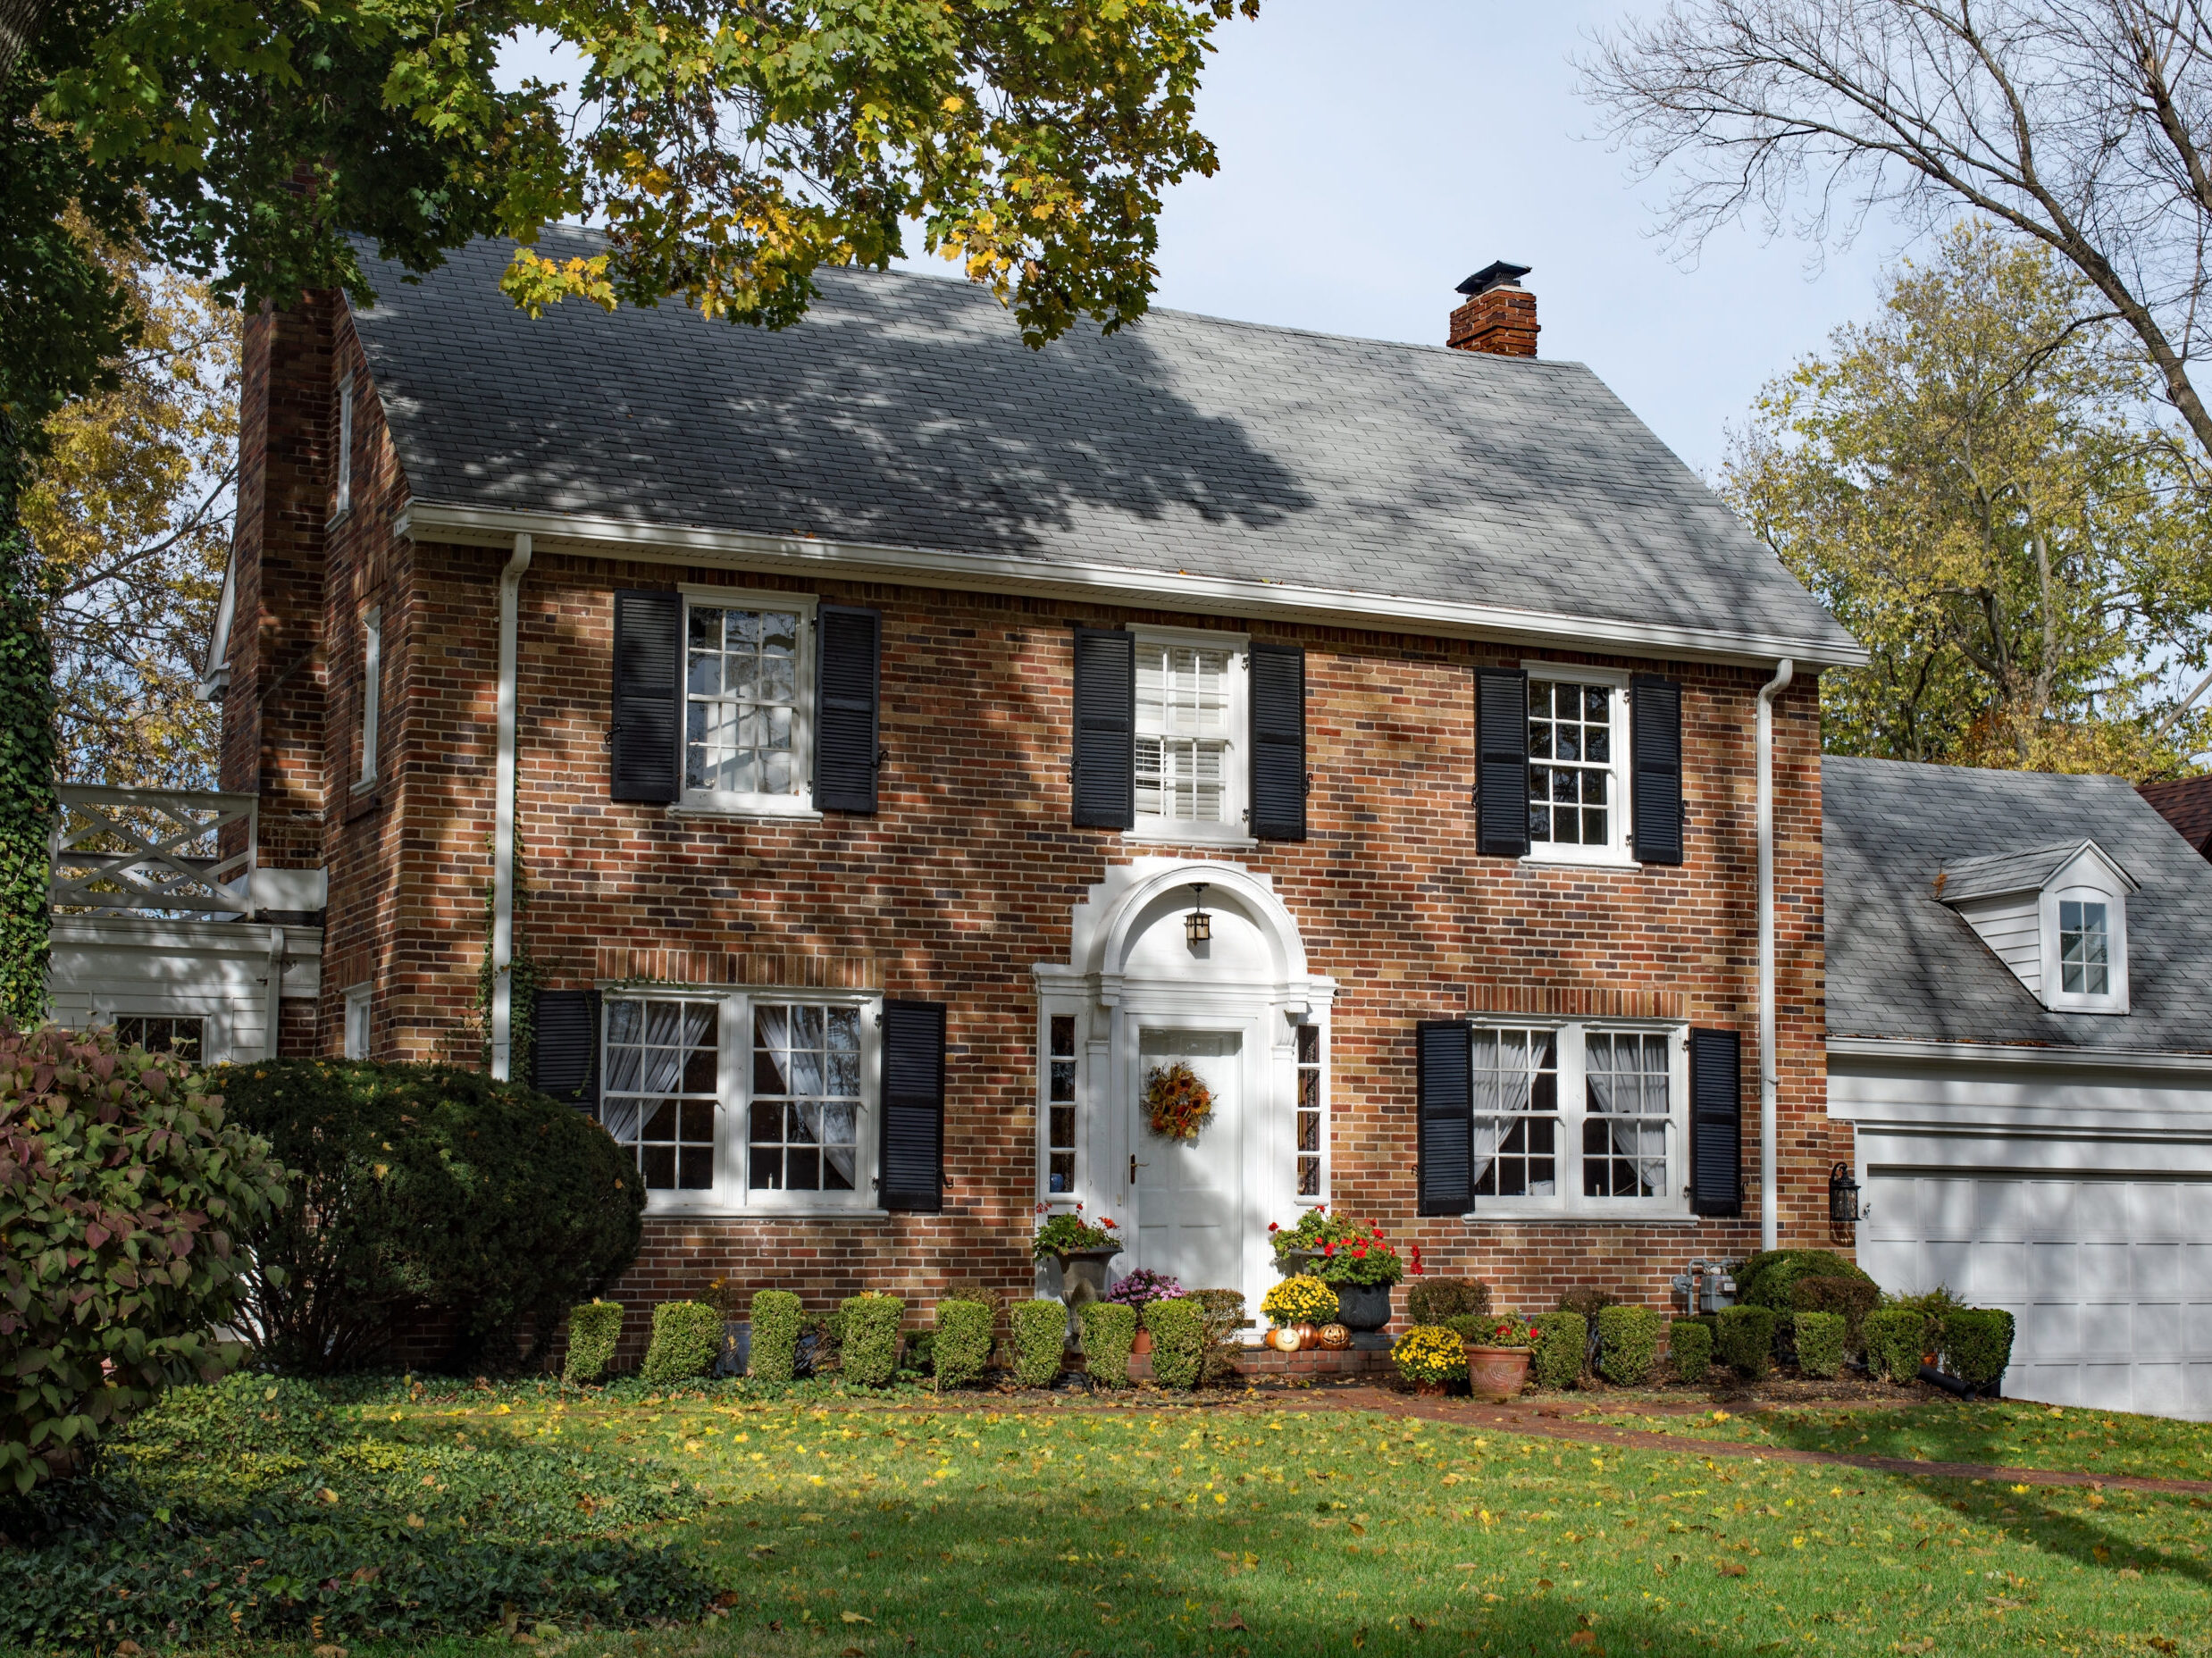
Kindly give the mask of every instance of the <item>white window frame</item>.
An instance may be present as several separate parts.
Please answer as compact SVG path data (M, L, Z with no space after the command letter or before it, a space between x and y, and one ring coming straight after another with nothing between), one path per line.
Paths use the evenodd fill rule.
M1623 670L1548 661L1527 660L1521 665L1529 676L1531 690L1538 682L1549 684L1563 682L1607 687L1613 694L1608 699L1611 717L1610 733L1608 841L1602 845L1538 842L1531 834L1522 862L1634 868L1639 867L1633 852L1629 794L1631 774L1629 751L1631 737L1629 701L1630 675ZM1529 763L1531 774L1538 762L1532 756ZM1528 716L1524 708L1524 732Z
M647 1190L647 1213L700 1215L850 1216L883 1214L879 1185L882 993L876 992L845 992L805 988L689 986L658 984L602 985L599 1052L607 1054L607 1017L618 1001L675 1001L720 1003L714 1186L708 1190ZM858 1113L854 1188L851 1192L753 1192L748 1186L753 1010L757 1004L801 1004L857 1008L860 1012L861 1096ZM603 1089L609 1073L604 1057L599 1068Z
M369 607L363 615L363 673L361 753L356 789L365 789L378 781L377 749L381 714L381 651L382 635L381 606Z
M343 1057L350 1060L363 1060L370 1058L373 1045L372 1003L373 985L365 983L348 987L344 993Z
M1211 630L1138 626L1130 628L1135 648L1187 646L1227 652L1224 685L1227 695L1223 778L1223 818L1219 821L1174 818L1139 812L1126 841L1214 846L1256 847L1249 825L1250 721L1249 686L1250 642L1248 634ZM1147 733L1132 726L1132 765L1134 768L1135 741Z
M354 412L354 376L349 373L341 378L337 388L339 427L333 507L329 522L334 525L349 513L351 505L355 416Z
M2129 1011L2126 898L2123 883L2100 879L2105 873L2096 858L2086 857L2076 860L2063 880L2044 890L2039 900L2044 1004L2052 1010L2125 1016ZM2064 901L2093 902L2106 906L2109 991L2103 994L2065 991L2061 957L2060 904Z
M812 797L813 727L815 697L817 599L812 595L746 589L684 584L680 589L684 601L679 644L685 711L676 732L678 777L686 780L676 809L680 813L819 819ZM721 609L770 610L798 615L792 735L793 767L799 787L789 794L697 790L688 787L688 746L690 692L690 617L694 606Z
M1558 1139L1554 1195L1546 1197L1476 1195L1469 1221L1528 1218L1622 1219L1688 1216L1688 1026L1680 1022L1620 1018L1571 1020L1499 1015L1470 1018L1468 1023L1474 1033L1522 1030L1552 1032L1557 1038ZM1583 1194L1582 1131L1591 1114L1588 1109L1586 1037L1595 1033L1666 1035L1669 1040L1667 1145L1668 1191L1655 1197L1595 1197Z
M1310 1016L1295 1019L1292 1025L1291 1068L1292 1087L1289 1106L1291 1150L1291 1189L1294 1210L1303 1210L1328 1203L1332 1187L1332 1126L1330 1025L1326 1019ZM1297 1042L1301 1032L1312 1029L1318 1054L1319 1164L1318 1190L1311 1194L1299 1192L1298 1160L1303 1155L1297 1144L1297 1119L1301 1110L1297 1083L1303 1067L1298 1058Z
M1036 1189L1039 1201L1051 1204L1071 1206L1078 1201L1087 1172L1085 1048L1088 1022L1084 1013L1074 1006L1055 1006L1048 998L1041 1008L1037 1026L1035 1069L1036 1082L1037 1141ZM1057 1193L1051 1191L1051 1165L1055 1148L1052 1142L1051 1112L1055 1103L1072 1104L1074 1110L1074 1135L1068 1189ZM1056 1059L1072 1061L1074 1076L1073 1101L1055 1102L1052 1098L1052 1067ZM1052 1051L1052 1026L1056 1017L1069 1018L1073 1026L1072 1054L1055 1056Z

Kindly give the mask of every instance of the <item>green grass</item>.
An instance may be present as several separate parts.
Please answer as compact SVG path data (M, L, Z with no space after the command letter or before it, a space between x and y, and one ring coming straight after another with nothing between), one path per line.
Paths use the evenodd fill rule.
M867 1409L834 1403L578 1398L515 1391L347 1406L380 1424L378 1444L397 1448L494 1444L504 1460L536 1447L599 1468L616 1458L687 1493L686 1517L641 1523L637 1535L674 1538L720 1590L725 1608L708 1624L624 1637L547 1631L540 1650L574 1658L899 1658L905 1654L1106 1658L1155 1654L1555 1654L2161 1653L2212 1654L2212 1502L2114 1492L1995 1486L1842 1469L1605 1448L1367 1414L1235 1408L939 1411L909 1398ZM394 1466L359 1484L362 1503L406 1489L413 1468ZM406 1652L459 1652L470 1642L409 1642Z
M1831 1453L2166 1478L2212 1479L2212 1425L2129 1414L2022 1403L1939 1402L1897 1408L1766 1407L1745 1413L1719 1410L1693 1416L1656 1416L1603 1410L1585 1419L1679 1436Z

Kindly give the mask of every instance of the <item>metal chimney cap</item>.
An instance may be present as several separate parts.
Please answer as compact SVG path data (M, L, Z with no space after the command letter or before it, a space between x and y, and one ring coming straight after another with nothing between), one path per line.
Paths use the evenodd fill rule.
M1495 261L1460 283L1455 291L1472 297L1499 287L1517 286L1520 279L1529 273L1531 267L1504 261Z

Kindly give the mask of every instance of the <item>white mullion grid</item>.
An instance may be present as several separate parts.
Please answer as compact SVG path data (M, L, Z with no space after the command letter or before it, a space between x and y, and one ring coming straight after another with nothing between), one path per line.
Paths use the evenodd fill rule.
M1630 864L1629 813L1630 756L1629 674L1619 669L1531 659L1521 665L1529 676L1529 721L1534 725L1538 695L1550 699L1554 685L1563 682L1606 691L1608 758L1600 765L1579 760L1555 765L1554 759L1530 756L1531 806L1535 805L1534 774L1538 767L1605 773L1605 839L1602 842L1538 841L1531 836L1528 856L1533 859Z
M814 595L686 584L680 589L684 599L683 635L683 716L677 733L678 760L685 804L706 808L778 814L800 814L812 811L812 733L817 601ZM693 708L714 709L739 706L736 699L693 692L692 613L705 609L788 615L795 617L789 749L791 787L788 791L728 791L692 785L691 727ZM718 649L726 662L726 632Z
M1635 1019L1550 1022L1498 1017L1470 1019L1477 1038L1527 1032L1531 1038L1549 1034L1556 1042L1556 1126L1553 1156L1554 1193L1539 1197L1476 1194L1476 1218L1549 1216L1595 1217L1680 1211L1687 1194L1688 1030L1679 1023ZM1585 1133L1589 1123L1611 1119L1588 1109L1589 1037L1662 1036L1666 1043L1667 1110L1663 1120L1665 1159L1664 1188L1655 1196L1606 1197L1585 1195ZM1500 1148L1512 1127L1515 1113L1503 1118Z

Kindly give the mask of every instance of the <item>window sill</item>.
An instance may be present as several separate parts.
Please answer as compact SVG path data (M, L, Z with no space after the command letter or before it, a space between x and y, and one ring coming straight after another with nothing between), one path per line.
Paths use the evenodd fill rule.
M1595 868L1637 872L1643 866L1632 857L1625 854L1597 856L1570 856L1529 853L1522 856L1518 861L1524 867Z
M1238 850L1255 850L1261 844L1255 836L1225 827L1214 833L1196 825L1183 827L1162 825L1155 827L1144 825L1121 833L1125 845L1153 845Z
M1493 1205L1460 1217L1466 1225L1497 1223L1529 1224L1691 1226L1697 1224L1699 1218L1679 1209L1611 1210L1504 1208Z
M352 507L348 506L326 520L325 528L326 532L335 530L346 523L352 515Z
M892 1218L892 1212L878 1207L841 1206L818 1206L780 1208L735 1206L716 1203L662 1203L649 1194L647 1217L674 1219L763 1220L830 1219L872 1221Z
M727 807L701 804L677 804L665 808L664 816L670 819L764 824L815 823L825 821L825 814L809 807L789 809L767 807Z

